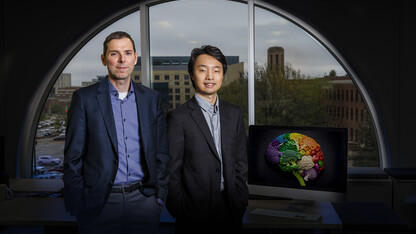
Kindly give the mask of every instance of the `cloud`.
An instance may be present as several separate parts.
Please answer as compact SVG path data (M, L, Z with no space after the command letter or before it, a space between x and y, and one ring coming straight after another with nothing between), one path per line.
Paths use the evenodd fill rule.
M176 33L177 37L181 38L185 38L186 36L186 34L184 33Z
M266 43L269 44L279 44L280 42L280 40L274 39L269 39L271 40L267 40Z
M161 21L156 22L163 27L168 28L172 27L172 24L168 21L165 20Z
M200 43L197 41L192 40L188 41L189 44L196 45Z
M282 18L280 19L278 24L281 25L287 25L288 23L289 22L285 19Z
M283 31L273 31L272 34L274 36L280 36L285 34L285 32Z

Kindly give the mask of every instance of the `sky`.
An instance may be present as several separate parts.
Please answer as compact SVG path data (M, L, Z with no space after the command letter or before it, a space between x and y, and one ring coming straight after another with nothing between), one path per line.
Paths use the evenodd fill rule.
M150 35L150 50L151 56L189 56L193 48L208 44L216 46L227 56L238 56L247 70L248 44L248 9L246 4L232 1L216 0L185 0L164 3L149 7ZM285 52L285 62L290 63L292 67L307 76L316 77L327 75L330 70L335 70L339 76L347 74L342 67L325 48L311 36L293 23L272 12L255 7L255 63L262 65L266 64L267 48L274 46L283 47ZM82 81L90 81L99 75L107 75L107 69L102 64L100 58L105 37L113 31L121 30L129 33L133 37L140 57L140 11L131 14L117 21L103 30L87 43L74 57L64 69L63 73L71 73L72 85L80 86Z

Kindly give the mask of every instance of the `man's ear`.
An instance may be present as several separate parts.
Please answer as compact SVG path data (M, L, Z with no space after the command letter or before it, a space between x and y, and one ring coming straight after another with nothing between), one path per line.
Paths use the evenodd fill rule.
M134 65L136 65L137 64L138 54L139 53L135 52L135 60Z
M103 54L102 53L101 58L102 63L104 66L108 66L107 65L105 58L105 55Z

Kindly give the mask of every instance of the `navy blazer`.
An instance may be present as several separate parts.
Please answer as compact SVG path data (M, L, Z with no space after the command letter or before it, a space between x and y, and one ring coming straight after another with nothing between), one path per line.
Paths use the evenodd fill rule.
M66 209L73 215L81 214L93 217L101 211L105 204L115 179L118 165L118 156L117 137L109 91L108 78L100 82L80 89L74 92L68 114L64 155L64 194ZM168 171L167 167L169 163L168 146L164 115L161 105L161 98L160 93L133 82L138 114L140 141L142 152L141 158L145 176L143 180L143 191L148 197L153 195L165 201L167 196Z
M218 199L221 176L220 170L221 164L210 130L199 105L194 97L184 104L167 114L167 120L169 147L171 159L168 199L166 203L167 208L174 217L190 217L202 220L206 217L213 217L217 211L213 205ZM228 197L235 221L240 223L248 202L247 174L248 172L246 135L242 113L239 107L219 99L222 155L224 174L224 188Z

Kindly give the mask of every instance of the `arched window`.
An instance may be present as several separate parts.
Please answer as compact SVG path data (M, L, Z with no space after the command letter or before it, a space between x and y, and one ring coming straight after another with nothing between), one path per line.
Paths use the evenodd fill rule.
M121 18L115 17L105 24L109 26L94 36L87 35L86 39L92 37L67 64L65 68L59 76L50 76L57 81L51 89L38 91L50 93L46 101L33 109L42 109L37 126L27 126L36 130L32 160L22 162L32 169L32 176L36 178L60 177L59 172L54 175L45 175L44 171L58 166L39 159L43 156L52 156L63 161L63 151L66 114L71 98L72 92L80 87L96 82L105 77L106 71L100 60L104 38L110 33L117 30L126 31L132 35L140 56L136 67L132 75L132 80L143 84L161 92L165 111L174 109L192 96L194 91L187 70L187 63L192 49L207 44L218 46L226 56L229 67L220 92L220 97L240 106L245 114L245 122L247 127L252 124L271 125L328 126L344 127L350 130L349 149L349 167L383 167L385 159L383 138L380 133L379 124L370 100L357 77L334 48L312 28L297 18L271 5L255 1L223 1L200 0L196 1L147 1L134 7L136 11ZM361 113L366 116L359 118L353 118L353 108ZM335 115L335 110L346 110L345 115ZM354 92L356 101L360 95L364 102L352 102ZM347 94L345 98L339 98L339 92ZM349 118L347 109L351 109ZM126 11L119 14L126 15Z

